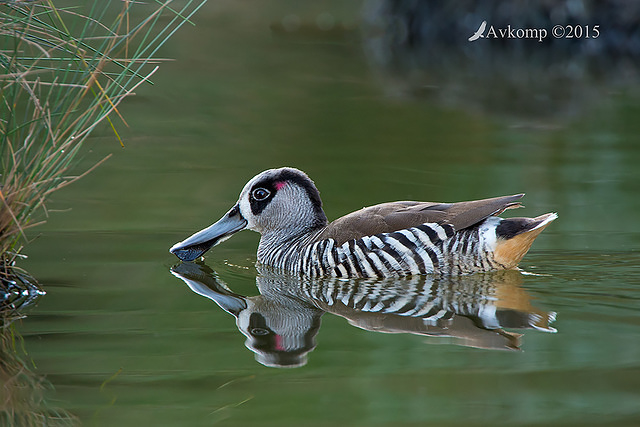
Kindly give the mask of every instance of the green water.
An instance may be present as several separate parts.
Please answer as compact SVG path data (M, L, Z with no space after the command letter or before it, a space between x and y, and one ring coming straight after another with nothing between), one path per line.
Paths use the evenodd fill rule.
M33 376L49 383L42 404L79 424L104 426L153 425L345 425L368 426L461 425L636 425L640 423L640 196L640 102L636 84L617 78L618 67L594 80L577 78L555 88L547 102L531 97L512 104L500 94L513 91L514 80L479 82L465 69L438 67L448 61L439 57L423 76L405 71L403 63L385 66L371 53L376 39L362 36L360 4L345 2L307 5L276 1L267 5L211 2L195 17L196 26L182 30L161 53L177 60L162 64L152 87L143 87L122 108L130 127L119 126L127 147L122 149L106 127L100 129L88 146L79 171L112 152L111 158L84 179L52 195L47 224L31 231L36 240L23 250L30 257L21 264L42 283L47 293L15 328L24 339L24 350L18 350ZM171 245L216 220L232 206L245 182L263 169L287 165L307 171L320 190L330 220L366 205L393 200L457 201L525 192L523 216L557 211L560 217L544 231L522 263L518 287L538 310L557 312L556 333L524 329L520 352L469 348L444 338L378 333L352 326L341 316L325 314L305 366L288 369L268 368L257 362L231 315L189 289L169 271L178 260L167 252ZM258 235L247 230L209 252L205 261L231 290L243 296L257 296L255 258ZM531 72L538 82L552 79L553 70L542 67ZM282 30L282 20L301 23L293 33ZM322 31L330 13L339 25Z

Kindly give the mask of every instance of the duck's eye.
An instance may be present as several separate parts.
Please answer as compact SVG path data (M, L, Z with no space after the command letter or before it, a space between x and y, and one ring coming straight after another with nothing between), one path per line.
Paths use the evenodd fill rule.
M270 193L271 192L266 189L262 188L258 188L254 190L253 189L252 196L253 198L258 201L264 200L269 197Z
M265 336L269 334L270 332L268 329L257 327L253 328L252 328L250 332L252 336Z

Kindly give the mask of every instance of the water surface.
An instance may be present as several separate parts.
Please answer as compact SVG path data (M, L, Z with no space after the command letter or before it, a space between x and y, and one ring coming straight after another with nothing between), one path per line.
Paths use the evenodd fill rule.
M78 170L113 152L113 157L89 176L53 195L47 224L38 228L38 238L24 250L30 257L22 265L42 283L48 294L14 328L24 338L24 350L17 349L33 377L46 382L42 403L74 424L93 425L563 425L634 425L640 423L640 291L639 269L640 107L635 80L619 79L620 65L591 78L570 78L575 86L542 86L537 106L518 108L528 97L520 82L500 78L482 85L461 67L448 68L441 55L424 74L411 69L431 51L395 51L390 58L379 52L380 40L363 32L362 5L339 2L309 5L276 2L251 8L212 1L196 18L197 27L182 30L162 53L178 61L163 64L151 87L142 88L123 108L129 124L123 150L105 128L92 141ZM352 326L340 315L325 313L303 367L280 369L259 364L232 316L210 300L194 293L169 271L177 262L167 248L217 219L232 206L245 182L261 170L286 165L306 170L320 189L329 220L373 203L395 200L455 201L527 192L521 216L557 211L560 218L546 229L522 263L517 287L537 311L558 313L551 332L535 329L506 328L522 335L519 351L478 348L445 338L403 333L383 333ZM235 294L257 297L255 257L258 235L244 231L211 251L204 261ZM544 62L526 78L558 81ZM524 101L500 95L503 91L522 94ZM503 76L508 76L512 58L505 57ZM331 31L322 29L330 16L335 21Z

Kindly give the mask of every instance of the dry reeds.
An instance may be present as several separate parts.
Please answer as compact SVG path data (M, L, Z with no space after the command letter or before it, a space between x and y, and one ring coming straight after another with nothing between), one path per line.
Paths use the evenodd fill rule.
M55 5L53 0L17 1L0 1L0 255L4 269L27 241L26 230L40 223L46 216L45 202L50 194L80 177L67 175L75 157L90 134L100 123L107 122L118 140L117 124L126 123L118 111L118 105L140 85L148 81L158 67L153 58L160 46L203 5L206 0L155 0L144 4L128 0L92 0L81 6L63 8Z
M18 353L19 335L15 333L13 321L23 316L19 311L43 293L35 280L15 265L23 245L28 242L27 230L46 218L45 202L50 194L81 177L68 174L82 145L99 124L107 121L118 141L117 125L124 123L117 106L140 85L148 81L158 67L154 57L159 47L204 4L206 0L151 0L145 4L128 0L93 0L81 2L82 6L62 7L52 0L0 0L0 424L10 426L53 425L73 425L78 421L65 411L52 408L43 400L43 392L50 387L44 379L31 372Z

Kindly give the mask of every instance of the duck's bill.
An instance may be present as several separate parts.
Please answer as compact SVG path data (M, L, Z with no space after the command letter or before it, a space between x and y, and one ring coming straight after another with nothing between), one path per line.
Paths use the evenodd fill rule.
M204 253L217 244L229 238L233 234L245 228L247 224L245 218L241 215L237 206L236 206L218 221L212 225L196 233L171 247L170 252L177 256L181 261L192 261L203 255Z

